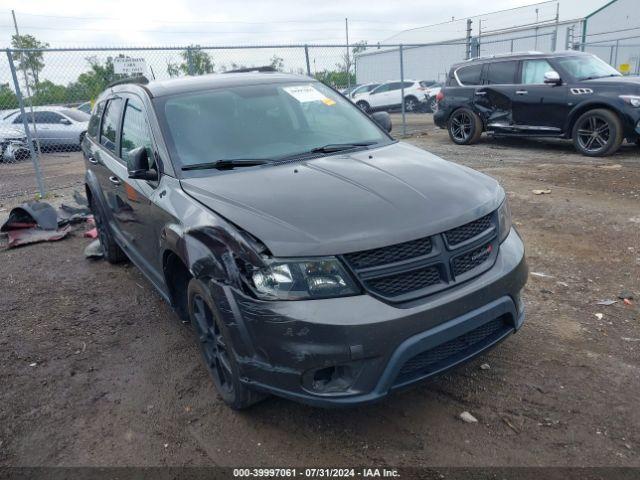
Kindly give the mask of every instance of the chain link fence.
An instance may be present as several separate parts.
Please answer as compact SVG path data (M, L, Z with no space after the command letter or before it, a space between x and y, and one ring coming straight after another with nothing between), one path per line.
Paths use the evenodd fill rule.
M80 145L87 128L91 108L98 95L112 82L141 74L156 80L229 71L260 66L270 66L280 71L313 77L338 90L366 110L386 110L391 112L396 136L416 134L434 128L429 112L431 96L438 92L428 89L431 83L444 81L451 65L466 58L529 50L551 51L563 47L556 27L547 25L531 34L524 32L509 32L427 44L348 45L295 45L203 47L195 45L178 47L54 49L8 49L0 58L0 199L38 194L42 195L82 184L84 168ZM613 64L623 47L614 41L613 45L589 46L589 50ZM372 85L389 84L388 91L370 94Z

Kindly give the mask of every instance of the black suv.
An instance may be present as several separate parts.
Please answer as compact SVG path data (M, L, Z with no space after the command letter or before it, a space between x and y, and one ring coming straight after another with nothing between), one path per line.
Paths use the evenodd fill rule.
M456 144L470 144L478 141L483 131L502 136L534 136L572 139L576 149L586 156L606 156L616 152L624 140L637 143L640 136L640 77L625 77L609 65L593 55L573 51L561 53L545 54L535 52L474 59L452 66L446 85L439 95L438 108L433 120L439 127L448 129L450 137Z
M384 111L369 117L344 97L311 78L278 73L247 72L115 85L97 99L82 147L86 162L86 189L106 258L115 263L129 257L185 321L190 321L207 366L220 395L233 409L247 407L267 392L319 406L348 405L373 401L467 360L503 340L523 324L524 310L520 293L528 277L522 241L512 226L505 193L494 179L390 138L390 118Z

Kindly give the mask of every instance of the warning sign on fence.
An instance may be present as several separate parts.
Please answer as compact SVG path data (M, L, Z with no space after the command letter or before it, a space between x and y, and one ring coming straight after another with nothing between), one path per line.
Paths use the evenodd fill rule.
M114 74L135 75L140 75L146 73L146 63L144 58L117 57L113 59L114 67Z

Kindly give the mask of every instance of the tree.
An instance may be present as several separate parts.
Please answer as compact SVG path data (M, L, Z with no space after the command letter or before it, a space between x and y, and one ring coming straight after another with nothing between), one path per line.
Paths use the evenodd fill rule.
M355 62L355 56L362 51L366 50L367 46L367 41L360 41L353 44L350 55L345 52L342 56L342 64L337 64L338 69L342 69L350 73Z
M199 45L190 45L187 50L182 51L180 55L183 61L179 64L172 62L167 62L167 72L170 77L175 77L180 75L180 73L187 75L201 75L215 72L215 65L209 54L202 50Z
M0 84L0 109L13 109L18 108L18 100L16 95L7 82L3 84Z
M63 85L57 85L48 80L45 80L40 82L36 91L32 96L31 99L33 105L40 105L61 104L69 102L69 93L67 88Z
M68 101L83 101L94 99L111 83L126 76L115 73L114 68L113 58L109 57L103 62L95 56L85 58L90 67L89 71L80 74L75 82L70 84L67 88ZM124 57L121 53L119 56Z
M26 52L20 51L13 52L18 68L26 72L28 86L36 88L38 87L40 73L44 67L43 52L35 50ZM13 48L20 49L39 49L48 48L49 44L45 42L41 42L31 35L13 35L11 43Z
M271 57L270 62L270 66L276 70L281 71L283 71L284 67L284 62L283 58L280 57L275 54Z

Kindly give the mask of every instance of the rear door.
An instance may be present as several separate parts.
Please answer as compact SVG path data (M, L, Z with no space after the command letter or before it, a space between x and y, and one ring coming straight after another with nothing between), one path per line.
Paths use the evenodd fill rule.
M567 85L553 85L544 83L544 73L555 70L546 59L526 59L521 62L520 84L514 99L514 118L517 124L537 133L560 133L570 108L567 102L568 90Z
M518 94L519 85L516 83L519 64L517 60L508 60L487 63L484 68L482 86L475 91L475 106L483 117L488 128L495 129L509 128L516 123L513 113L513 106L514 100Z
M385 97L388 93L391 83L386 83L379 86L373 90L370 94L368 99L369 103L372 108L377 108L386 105L385 101Z

